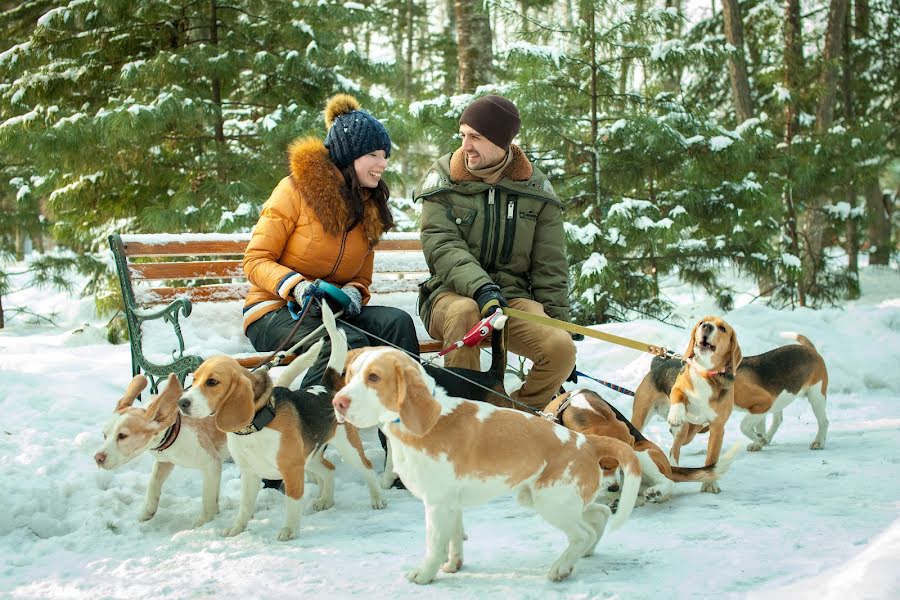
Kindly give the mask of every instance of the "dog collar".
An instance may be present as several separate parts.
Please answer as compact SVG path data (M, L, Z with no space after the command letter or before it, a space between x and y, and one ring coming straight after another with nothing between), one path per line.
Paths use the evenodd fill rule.
M239 430L232 432L238 435L247 435L258 432L268 425L275 418L275 412L276 400L274 391L270 394L269 401L255 413L253 419L249 425Z
M176 414L176 419L173 425L168 428L163 439L157 447L152 449L156 451L161 452L172 446L179 434L182 420L180 410Z
M684 363L694 370L694 372L703 377L709 377L713 376L722 375L726 373L726 369L722 369L717 371L712 370L708 370L699 368L694 360L690 358L686 358L682 360Z

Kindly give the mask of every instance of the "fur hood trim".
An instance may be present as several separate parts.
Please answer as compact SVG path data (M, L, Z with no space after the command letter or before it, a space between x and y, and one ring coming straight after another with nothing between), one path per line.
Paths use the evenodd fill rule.
M512 160L503 173L502 178L508 178L514 181L527 181L532 177L533 171L533 166L523 152L517 145L512 144L509 151L514 154ZM468 181L479 181L479 179L473 175L466 169L464 153L460 147L451 155L450 166L450 179L455 182Z
M338 237L343 234L348 224L349 216L348 208L340 190L344 183L344 176L331 160L322 140L311 137L296 140L289 146L288 153L292 180L302 199L315 214L327 234ZM383 225L376 205L366 197L364 201L364 213L362 225L371 246L380 239L383 232Z

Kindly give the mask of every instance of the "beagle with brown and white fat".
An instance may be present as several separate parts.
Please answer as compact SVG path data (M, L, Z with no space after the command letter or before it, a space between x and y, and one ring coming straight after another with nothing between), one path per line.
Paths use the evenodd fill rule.
M710 435L708 442L705 466L717 465L723 442L725 425L734 408L734 377L742 359L742 353L733 328L719 317L709 316L699 320L692 330L683 360L653 358L650 371L644 378L635 393L631 421L638 430L642 430L650 414L664 411L674 438L670 456L677 466L681 447L700 430L708 428ZM720 491L717 481L704 481L700 491L716 493Z
M345 461L362 474L368 485L372 507L378 509L386 506L371 465L364 453L358 431L351 425L337 423L331 404L332 395L341 385L341 374L347 351L346 340L337 329L334 317L327 303L322 302L322 318L332 342L332 352L320 385L294 391L287 386L299 373L314 362L322 346L321 340L290 364L275 387L266 370L249 371L229 356L216 356L204 361L194 374L192 389L182 396L180 404L183 411L200 415L214 415L216 427L227 433L228 447L241 472L241 498L239 511L231 528L225 531L225 536L235 536L243 531L253 514L262 478L283 480L286 505L286 520L277 538L282 541L294 538L299 529L306 472L319 482L319 495L314 504L316 511L333 506L334 467L322 457L327 444L333 446Z
M673 495L675 482L715 482L725 474L733 461L739 447L736 445L720 458L716 464L699 468L673 467L661 449L647 438L612 405L594 391L586 389L576 389L557 396L543 409L545 414L553 415L561 425L580 433L615 438L632 447L640 463L642 480L639 500L658 503L668 500ZM606 492L615 493L619 487L617 479L618 463L612 459L603 459L602 464Z
M348 366L345 387L332 399L337 418L360 427L380 426L390 441L394 467L408 489L425 503L427 548L423 563L406 576L417 584L431 583L440 567L447 572L455 572L463 565L463 508L485 502L501 494L515 493L521 505L533 508L548 522L568 535L569 545L548 572L548 578L557 582L569 576L578 558L591 554L604 531L612 511L606 506L595 501L600 489L600 459L611 456L622 465L625 475L619 510L610 521L610 530L620 525L631 513L640 483L640 467L632 448L616 439L579 434L540 417L487 404L450 397L416 361L396 349L370 349L359 354Z
M228 456L225 435L216 428L212 418L200 419L181 415L177 406L183 390L175 374L169 374L167 387L144 408L133 407L133 403L148 383L145 375L136 375L130 383L124 396L118 401L114 414L103 429L104 445L93 456L98 467L111 470L118 468L148 451L154 459L144 507L138 520L145 521L156 515L163 485L175 466L201 470L203 478L202 509L193 527L199 527L214 518L218 511L218 500L223 460Z

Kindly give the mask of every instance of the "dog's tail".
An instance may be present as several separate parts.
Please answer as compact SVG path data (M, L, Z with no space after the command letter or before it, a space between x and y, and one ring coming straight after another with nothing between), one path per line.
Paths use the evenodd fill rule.
M283 371L279 376L274 386L288 388L299 375L313 364L318 356L324 343L324 340L319 340L301 355L296 357Z
M710 482L715 481L724 476L734 461L743 443L739 442L731 446L727 452L721 456L715 464L698 468L672 467L672 481L677 482Z
M609 524L609 531L615 530L627 520L632 511L635 504L641 481L641 470L639 461L633 449L630 445L611 437L589 434L585 436L593 446L600 458L611 457L617 461L623 473L622 489L615 515Z
M801 334L796 332L781 332L780 335L782 338L789 339L799 342L802 345L807 346L816 351L816 347L808 338Z
M338 329L334 315L327 302L323 300L321 304L322 314L322 319L331 341L331 354L325 371L322 377L321 384L328 390L335 392L342 387L342 376L348 351L346 336Z

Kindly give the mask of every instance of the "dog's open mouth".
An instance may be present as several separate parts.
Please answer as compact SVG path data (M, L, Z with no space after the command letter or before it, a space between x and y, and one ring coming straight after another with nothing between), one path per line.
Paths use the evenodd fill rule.
M706 339L704 339L697 343L698 347L703 350L714 351L715 351L716 347L708 342Z

